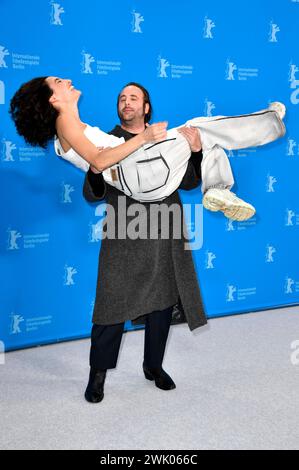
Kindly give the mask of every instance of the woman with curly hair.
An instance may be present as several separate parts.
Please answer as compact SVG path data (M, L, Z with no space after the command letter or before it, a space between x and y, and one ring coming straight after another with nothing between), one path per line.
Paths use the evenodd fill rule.
M103 148L99 145L95 146L85 135L86 125L80 119L78 108L78 102L81 92L73 87L71 80L50 76L35 78L23 84L11 99L10 112L18 133L23 136L26 142L33 146L40 146L46 149L48 142L57 136L65 152L73 148L76 153L83 157L85 161L101 172L123 159L143 145L149 142L157 142L163 140L166 136L167 123L158 123L148 127L142 132L128 142L122 143L116 138L117 148ZM109 140L105 146L109 146Z
M56 153L85 171L91 166L102 173L105 181L127 195L141 202L161 201L177 190L184 176L191 154L191 150L182 130L177 128L166 131L167 122L163 122L147 127L144 131L125 143L119 138L106 134L97 127L91 127L80 120L78 102L81 92L73 87L71 81L50 76L34 79L23 85L11 100L11 113L18 131L28 143L45 147L48 141L56 135L55 146ZM239 198L230 191L234 183L234 179L228 158L225 151L263 145L273 141L284 135L285 129L282 119L285 113L284 104L276 102L271 104L268 109L247 115L231 116L198 117L186 122L186 126L198 128L202 142L203 158L201 163L203 202L205 208L214 211L222 211L226 217L236 220L247 220L255 214L255 208ZM149 108L151 103L145 103Z

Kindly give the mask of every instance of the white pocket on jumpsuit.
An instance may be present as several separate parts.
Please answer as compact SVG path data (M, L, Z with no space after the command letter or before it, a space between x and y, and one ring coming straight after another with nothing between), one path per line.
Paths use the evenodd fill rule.
M137 174L140 193L150 192L161 188L166 185L169 175L170 169L161 154L159 157L152 158L147 160L141 160L136 162Z

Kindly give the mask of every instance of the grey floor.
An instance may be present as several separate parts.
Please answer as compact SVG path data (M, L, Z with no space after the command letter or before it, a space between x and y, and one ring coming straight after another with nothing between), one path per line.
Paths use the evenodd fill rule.
M184 324L171 327L164 363L164 367L176 382L177 389L169 391L158 390L152 382L145 380L141 369L143 352L144 330L135 331L124 334L117 368L107 374L104 400L99 404L93 405L84 401L83 395L88 375L89 340L81 340L8 353L4 365L0 365L0 418L1 422L0 449L157 449L161 450L180 449L299 449L299 366L291 362L292 342L299 340L299 307L289 308L209 320L208 325L193 332Z

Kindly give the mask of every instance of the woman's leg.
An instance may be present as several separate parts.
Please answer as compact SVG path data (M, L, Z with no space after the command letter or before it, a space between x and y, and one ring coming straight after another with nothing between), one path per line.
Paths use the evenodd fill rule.
M203 152L203 158L201 166L202 176L202 189L203 195L209 189L213 188L226 189L231 189L234 184L234 179L229 160L224 150L220 146L216 146L211 150L207 150Z
M284 135L285 129L282 119L285 112L285 107L280 103L272 103L269 109L248 115L230 117L220 116L205 118L196 118L187 122L187 125L197 127L200 131L203 149L202 172L202 191L204 195L203 202L205 208L214 211L221 211L229 218L240 221L245 220L253 216L255 212L254 207L236 196L230 190L234 184L234 180L229 160L223 148L230 150L262 145L269 143Z
M274 141L285 134L285 127L277 112L271 109L267 109L252 114L236 116L217 116L209 118L197 118L187 121L186 125L199 128L203 147L203 150L211 149L216 145L228 150L240 149L244 148L260 146Z

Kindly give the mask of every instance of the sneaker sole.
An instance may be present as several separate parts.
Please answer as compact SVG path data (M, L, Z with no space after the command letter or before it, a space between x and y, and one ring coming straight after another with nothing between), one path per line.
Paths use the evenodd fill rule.
M256 212L253 206L252 207L248 206L244 206L243 204L229 204L222 200L218 199L214 197L203 198L203 204L206 209L215 212L219 211L223 212L226 217L234 220L241 221L250 219Z

